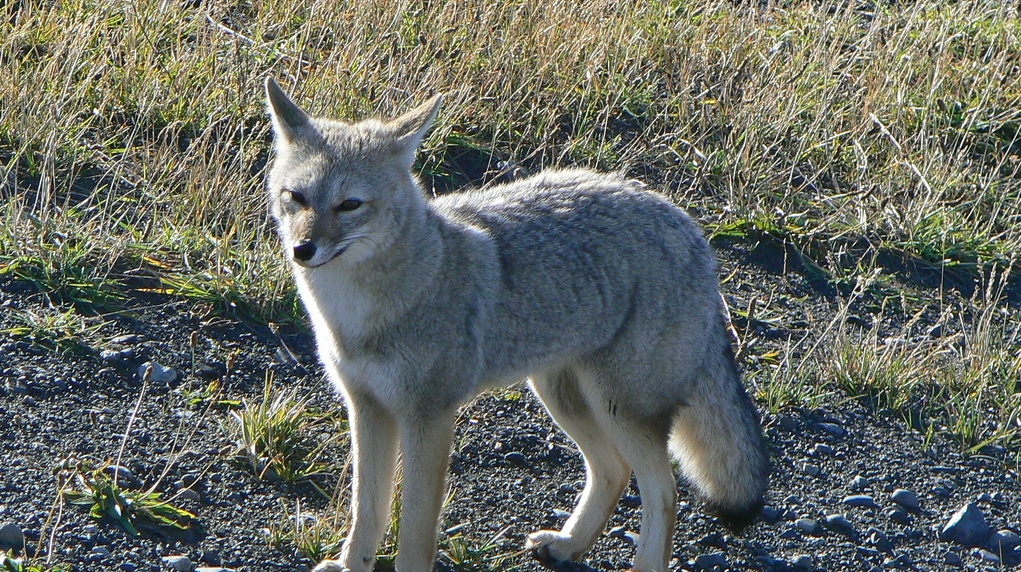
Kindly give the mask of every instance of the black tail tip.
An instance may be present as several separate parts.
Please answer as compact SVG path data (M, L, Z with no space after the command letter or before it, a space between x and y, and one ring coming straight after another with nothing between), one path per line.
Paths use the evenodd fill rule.
M758 519L765 505L764 499L760 498L752 503L740 506L725 506L710 504L709 509L718 519L727 528L734 533L740 533Z

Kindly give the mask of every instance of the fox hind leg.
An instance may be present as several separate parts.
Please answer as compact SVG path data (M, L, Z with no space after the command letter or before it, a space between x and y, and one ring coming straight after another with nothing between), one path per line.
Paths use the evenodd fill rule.
M527 545L540 561L574 561L590 549L604 529L630 478L631 470L614 445L611 436L604 431L580 390L577 378L568 369L552 373L533 376L530 381L531 388L540 398L556 423L574 440L581 450L586 464L586 484L573 512L560 531L540 530L529 535Z
M666 572L672 551L677 509L677 480L670 461L667 444L667 436L655 427L647 427L634 423L620 421L609 426L611 436L627 462L633 467L640 492L642 506L640 534L636 549L633 570L643 572Z

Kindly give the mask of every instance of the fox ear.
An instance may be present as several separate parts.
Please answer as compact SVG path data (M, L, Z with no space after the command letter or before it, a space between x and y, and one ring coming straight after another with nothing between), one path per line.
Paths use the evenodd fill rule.
M269 110L273 123L275 135L288 142L293 142L296 138L310 123L309 116L284 93L273 77L267 77L265 84L266 93L269 104Z
M394 151L404 159L409 169L413 162L418 146L427 132L436 116L442 101L442 95L437 94L415 109L388 123L394 138Z

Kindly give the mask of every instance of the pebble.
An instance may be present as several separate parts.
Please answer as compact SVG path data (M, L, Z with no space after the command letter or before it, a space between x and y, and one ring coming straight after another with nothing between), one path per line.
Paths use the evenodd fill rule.
M183 488L178 491L177 495L179 499L185 500L189 500L197 502L201 502L201 497L199 493L192 489L188 488Z
M768 505L763 507L760 516L764 521L770 524L773 524L779 521L782 515L779 510L774 507Z
M525 456L519 452L512 452L504 455L504 460L514 465L519 466L524 466L527 464Z
M192 563L187 556L179 555L171 555L169 556L163 557L163 561L173 570L180 572L186 572L190 571L192 567Z
M817 536L822 534L822 527L817 520L808 518L799 518L794 523L795 527L803 533L812 536Z
M850 488L852 491L859 492L868 488L870 484L868 479L860 475L856 475L851 481Z
M854 535L854 528L851 522L846 519L843 515L836 514L826 516L824 526L829 529L842 535L850 537Z
M126 467L115 465L108 465L103 468L103 471L112 477L116 477L118 484L123 485L132 486L138 483L131 470Z
M842 504L850 506L859 507L878 508L878 506L870 495L850 495L841 500Z
M623 506L631 508L636 508L641 506L641 500L640 496L634 495L624 495L619 502Z
M904 525L910 525L912 521L912 517L901 507L891 507L886 513L887 517L892 521Z
M866 542L881 552L889 552L893 549L893 545L885 533L874 527L870 527L866 532L867 538Z
M842 437L846 434L846 430L842 427L834 423L824 422L819 422L818 427L828 434L838 438Z
M791 568L798 572L811 572L815 566L812 557L809 555L798 555L793 558L790 563Z
M911 511L918 511L920 508L919 502L917 496L913 491L905 489L895 489L890 498L896 503Z
M697 556L693 563L693 568L696 570L712 570L717 567L724 569L730 568L725 554L718 552L717 553L705 554Z
M946 486L938 485L931 490L933 494L942 498L950 498L952 493Z
M119 565L119 569L123 572L135 572L138 568L136 564L128 562L124 562Z
M566 483L558 487L558 492L562 494L568 495L577 494L577 489L572 484Z
M1002 529L993 534L989 542L992 547L997 548L1005 552L1009 552L1021 544L1021 537L1011 529Z
M802 471L807 474L813 477L817 477L822 473L821 468L816 465L809 463L802 463Z
M962 567L964 563L963 559L958 554L951 551L947 551L944 556L944 562L949 565L958 567Z
M91 554L95 555L102 559L110 557L112 553L109 549L103 546L94 546L91 550Z
M195 572L235 572L233 569L220 567L199 567L195 569Z
M0 528L0 548L21 549L24 545L25 538L22 529L18 526L12 523L5 523Z
M140 379L144 379L144 375L149 367L153 367L150 379L151 382L164 385L172 384L178 377L178 373L174 368L162 365L157 362L150 361L143 364L138 369L137 374Z
M975 503L968 503L955 513L939 533L939 539L946 542L954 542L971 547L982 545L990 533L990 529L980 508Z
M814 457L831 456L833 453L833 448L826 444L821 443L817 443L809 450L808 455Z
M999 565L1001 561L999 556L987 550L983 549L975 549L971 554L984 562L990 564Z

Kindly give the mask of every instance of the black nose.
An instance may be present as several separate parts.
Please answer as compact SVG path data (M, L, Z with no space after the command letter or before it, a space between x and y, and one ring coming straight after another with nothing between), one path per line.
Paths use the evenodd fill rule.
M316 254L316 247L314 243L310 241L306 241L296 245L293 248L293 254L295 259L302 261L308 261Z

